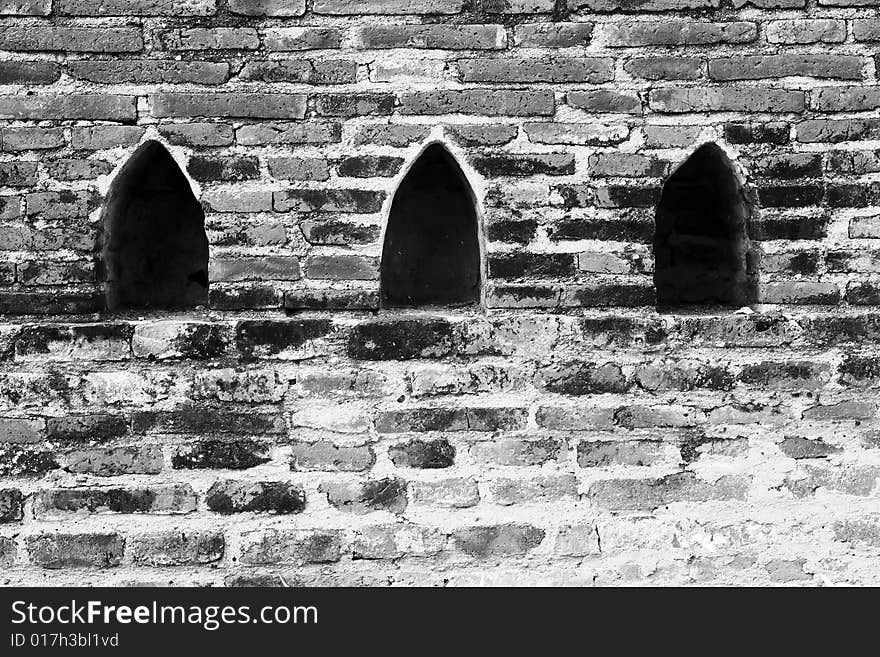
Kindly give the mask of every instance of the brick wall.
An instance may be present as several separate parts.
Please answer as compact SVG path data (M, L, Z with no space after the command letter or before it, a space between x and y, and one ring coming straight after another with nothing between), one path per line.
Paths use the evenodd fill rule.
M880 263L880 87L876 83L877 0L418 0L0 0L0 581L6 584L351 584L878 583L880 442L878 426ZM203 209L209 250L210 309L104 312L101 205L124 162L148 140L161 142L184 172ZM654 215L664 181L697 147L710 141L722 149L747 192L759 287L756 312L657 313L652 279ZM459 162L477 199L484 275L480 309L378 310L383 228L395 189L420 152L439 141Z

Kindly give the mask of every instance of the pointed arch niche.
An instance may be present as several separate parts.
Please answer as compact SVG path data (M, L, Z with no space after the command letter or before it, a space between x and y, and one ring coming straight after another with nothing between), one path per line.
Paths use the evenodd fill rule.
M107 307L111 310L130 308L178 309L208 304L208 248L202 207L193 194L187 179L163 145L156 141L147 141L138 148L116 177L107 196L102 216L104 236L103 253L105 271Z
M682 310L690 308L739 307L755 304L757 294L757 275L750 272L751 248L748 232L750 209L745 193L731 162L716 144L707 143L698 148L669 178L665 184L657 210L654 244L655 268L654 278L658 310Z
M425 149L406 174L394 196L385 232L381 264L381 295L383 307L407 307L441 305L465 305L479 303L481 291L481 263L478 215L475 196L460 166L452 155L442 144L434 143Z

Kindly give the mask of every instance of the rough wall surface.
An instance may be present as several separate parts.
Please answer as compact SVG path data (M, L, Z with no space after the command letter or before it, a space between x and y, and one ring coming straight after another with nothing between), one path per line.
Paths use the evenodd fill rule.
M877 421L880 324L880 113L875 57L880 28L874 0L189 0L0 0L0 561L4 584L645 584L880 583L880 433ZM106 313L101 280L101 204L116 174L140 143L162 142L184 171L205 211L210 251L210 308L188 312ZM659 314L654 308L652 237L656 203L668 174L706 141L719 145L733 163L751 199L750 238L757 243L760 304L754 313ZM382 233L394 190L421 150L438 140L448 146L473 186L480 215L485 282L481 309L378 310Z

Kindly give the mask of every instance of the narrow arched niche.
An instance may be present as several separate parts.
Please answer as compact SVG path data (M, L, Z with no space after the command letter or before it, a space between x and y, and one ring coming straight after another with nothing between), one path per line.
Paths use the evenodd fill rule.
M457 162L442 144L432 144L426 148L404 177L393 199L385 233L381 265L381 298L384 307L404 307L442 305L462 305L478 303L480 296L481 275L478 218L474 194Z
M106 199L102 216L104 236L103 253L105 271L107 308L111 310L130 308L178 309L208 304L208 245L204 225L204 212L191 190L187 179L163 145L155 141L148 141L139 147L116 177Z
M684 310L692 308L740 307L756 303L757 277L750 269L751 258L748 231L750 209L743 189L730 161L717 145L710 143L701 146L672 174L665 184L657 210L654 244L655 268L654 277L658 310Z

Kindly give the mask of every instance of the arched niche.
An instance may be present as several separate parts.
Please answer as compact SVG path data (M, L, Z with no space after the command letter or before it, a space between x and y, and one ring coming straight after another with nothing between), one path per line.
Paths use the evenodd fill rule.
M385 232L381 265L381 298L383 307L454 306L479 303L481 288L481 267L478 218L474 193L456 160L442 144L434 143L425 149L406 174L394 196Z
M752 255L748 231L750 208L745 192L728 158L716 144L708 143L698 148L666 181L657 210L654 244L655 268L654 278L658 310L682 310L702 308L739 307L755 304L757 295L757 275L751 271Z
M145 309L178 309L208 304L208 248L202 207L193 194L187 179L163 145L156 141L148 141L141 145L122 168L112 185L105 202L103 212L103 258L105 271L107 308L111 310L128 308Z

